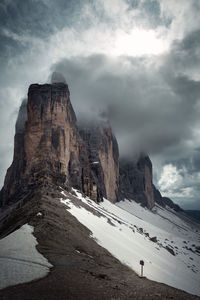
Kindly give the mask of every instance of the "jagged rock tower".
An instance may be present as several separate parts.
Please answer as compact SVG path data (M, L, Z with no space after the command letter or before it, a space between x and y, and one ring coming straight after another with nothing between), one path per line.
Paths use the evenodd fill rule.
M179 206L174 206L173 202L169 199L161 196L159 192L154 186L152 180L152 163L148 156L142 155L137 159L121 160L119 164L119 154L117 141L108 122L86 125L82 126L78 128L74 111L70 101L70 95L68 87L61 77L61 82L56 82L56 77L52 84L33 84L29 87L28 96L28 101L23 101L18 114L14 144L14 154L13 161L10 167L7 171L3 187L0 193L0 206L4 206L11 203L18 201L25 191L27 193L40 185L51 184L58 186L73 187L81 191L95 201L101 201L104 197L114 203L119 200L126 199L134 200L151 209L154 205L155 201L162 206L169 206L179 210Z
M150 210L154 206L155 202L154 197L154 189L152 181L152 165L151 161L149 157L142 154L136 161L132 160L121 160L120 165L120 198L122 199L126 198L129 199L133 199L137 202L141 203L142 205L148 207Z
M104 124L97 127L79 131L76 122L76 117L70 101L70 94L67 84L63 83L55 83L42 85L34 84L29 87L28 96L28 102L23 102L20 108L16 128L13 162L7 172L3 188L1 192L1 204L5 205L11 202L17 201L17 196L23 189L46 182L58 185L62 184L71 186L80 190L95 201L100 201L104 196L114 203L117 199L119 175L118 160L118 146L110 127ZM26 115L26 106L27 108L27 118Z

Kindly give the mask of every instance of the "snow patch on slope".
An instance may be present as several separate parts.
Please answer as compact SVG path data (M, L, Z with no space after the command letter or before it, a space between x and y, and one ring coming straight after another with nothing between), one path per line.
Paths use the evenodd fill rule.
M98 244L105 248L123 263L132 268L136 273L140 274L140 268L139 261L144 259L144 276L152 280L164 283L192 294L200 295L200 257L198 252L199 242L199 233L197 233L179 218L176 215L170 216L168 211L159 214L159 211L154 213L143 208L137 203L128 201L120 202L116 205L106 200L98 204L86 197L83 197L81 193L75 191L77 196L80 201L80 205L74 204L65 194L62 190L63 198L61 198L61 202L67 205L71 214L75 217L92 232L92 237L96 240Z
M32 234L34 230L32 226L26 224L0 241L0 289L10 286L31 281L48 275L49 269L52 265L48 262L46 258L41 255L36 249L37 242L36 238Z

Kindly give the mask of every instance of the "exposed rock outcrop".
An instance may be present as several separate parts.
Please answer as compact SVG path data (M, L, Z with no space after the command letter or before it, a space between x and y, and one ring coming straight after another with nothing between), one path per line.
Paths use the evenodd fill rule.
M156 203L163 207L165 207L165 206L162 195L161 194L158 189L154 186L153 185L154 198Z
M110 127L102 125L89 129L84 132L79 130L76 123L76 117L70 101L70 95L67 84L60 82L58 83L41 85L37 84L31 85L29 89L27 107L25 101L21 105L18 118L16 125L15 144L13 163L7 172L3 188L1 192L1 202L3 206L11 201L15 202L19 190L31 185L37 185L43 183L65 184L75 188L81 191L95 201L100 201L104 196L114 203L117 199L119 171L118 164L118 146Z
M34 84L30 86L28 94L27 113L27 120L24 125L25 120L24 115L27 105L23 103L20 109L18 120L16 124L15 145L13 163L7 172L3 188L1 194L2 204L4 205L10 201L15 201L15 196L19 188L29 185L38 184L42 182L51 182L57 184L68 184L82 191L94 200L97 201L101 199L101 192L97 187L97 179L91 170L87 154L87 150L78 130L76 123L76 117L71 104L69 91L67 85L63 83L56 83L51 85L49 84L42 85Z
M112 202L116 202L118 198L119 174L119 156L118 145L116 139L113 134L110 126L106 122L98 125L92 125L85 127L80 130L80 133L87 146L88 155L91 167L93 171L96 175L98 179L99 186L103 194L103 196Z
M16 129L14 145L14 155L12 164L8 170L5 179L4 185L0 193L0 206L15 202L19 199L18 195L25 191L26 193L35 186L48 183L58 185L63 185L73 187L81 191L95 201L101 201L104 197L113 202L126 198L134 200L151 209L156 202L162 206L168 206L176 210L181 209L169 199L161 196L158 190L152 185L152 163L148 156L142 155L136 160L121 160L119 169L119 154L117 141L113 134L109 123L87 124L78 128L74 111L70 101L70 95L69 90L64 78L61 74L54 73L52 77L52 84L33 84L29 87L28 96L28 101L24 100L20 108L18 118L16 124Z
M124 159L120 161L119 199L123 199L126 198L137 202L144 206L149 207L147 208L152 209L155 204L156 203L163 207L167 206L176 211L183 211L180 206L176 204L170 199L162 196L158 189L153 185L152 170L152 165L151 161L149 157L144 155L140 155L140 157L135 160L134 159L130 160Z
M123 199L123 198L132 199L151 209L154 205L155 202L154 197L152 178L152 164L150 158L147 156L142 155L136 161L132 160L122 160L120 163L120 198Z

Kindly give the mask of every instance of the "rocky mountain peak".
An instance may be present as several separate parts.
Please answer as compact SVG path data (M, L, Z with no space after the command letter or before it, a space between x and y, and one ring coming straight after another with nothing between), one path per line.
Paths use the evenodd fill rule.
M119 159L118 143L113 133L109 122L104 122L77 124L77 119L70 100L70 94L68 86L62 74L56 73L52 73L52 84L31 84L28 91L28 100L24 100L20 107L16 125L16 129L14 145L14 156L13 161L6 175L4 185L0 193L0 204L4 206L12 202L18 201L19 195L33 187L43 184L52 184L73 187L92 199L97 202L101 201L104 197L114 203L125 198L138 202L150 209L154 206L155 201L164 206L166 205L173 206L170 199L164 199L153 185L152 174L152 164L148 155L140 154L138 158L134 157L131 159Z
M135 201L140 203L144 206L146 206L151 209L154 206L155 202L153 191L152 174L152 165L151 161L149 157L145 155L140 155L137 160L131 159L122 159L120 162L120 198L134 199Z
M81 191L95 201L100 201L104 196L114 202L117 200L118 180L119 175L118 168L118 148L116 140L112 133L111 129L99 124L98 127L90 128L84 132L77 127L76 118L70 99L70 94L67 84L62 82L55 82L52 84L33 84L29 87L28 96L28 102L24 101L20 108L16 126L14 158L11 166L7 172L3 188L1 192L1 202L3 205L17 201L18 191L25 187L32 185L37 185L43 183L52 183L58 185L68 185Z
M117 141L115 137L109 124L110 123L105 122L101 123L97 124L85 124L80 130L80 134L85 142L87 148L90 164L93 171L97 176L100 187L103 192L103 196L108 199L112 202L116 202L118 200L119 178L119 153Z

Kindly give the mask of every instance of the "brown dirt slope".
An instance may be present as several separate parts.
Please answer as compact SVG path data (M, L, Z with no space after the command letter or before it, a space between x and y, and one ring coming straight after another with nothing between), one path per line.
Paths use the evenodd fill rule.
M108 252L97 244L90 236L89 230L79 223L70 213L66 211L66 206L60 203L59 199L60 195L57 188L49 187L44 187L37 190L30 196L26 200L23 206L15 211L0 228L0 238L27 222L35 227L34 234L39 244L38 249L54 266L46 277L32 282L15 286L0 290L0 299L5 300L40 300L95 299L163 299L200 299L199 297L193 296L186 293L163 284L140 278L131 270L127 267L123 265ZM43 216L37 216L37 212L42 212Z

